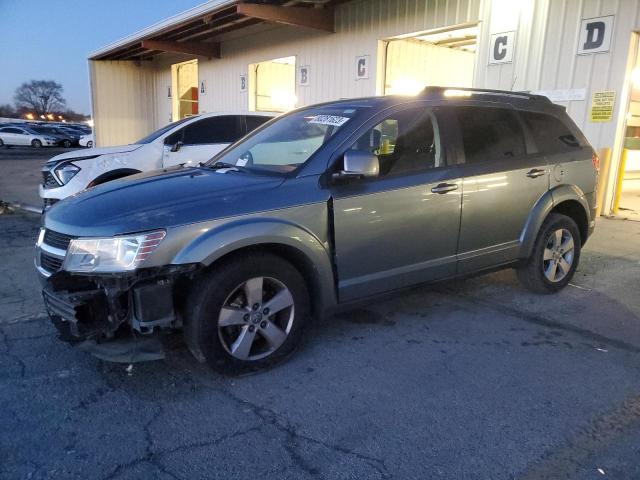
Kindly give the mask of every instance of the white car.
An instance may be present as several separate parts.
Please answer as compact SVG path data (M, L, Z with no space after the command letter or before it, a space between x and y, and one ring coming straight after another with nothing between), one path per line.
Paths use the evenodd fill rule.
M30 146L38 148L44 146L55 146L60 139L49 136L32 131L27 128L20 127L15 125L0 127L0 146Z
M93 186L134 174L179 165L195 165L208 160L223 149L275 116L273 113L253 112L249 113L213 113L190 117L171 123L133 144L111 147L93 148L64 153L51 158L42 169L43 181L39 188L39 195L43 200L45 209L60 200Z
M88 133L90 134L82 135L79 140L79 146L91 148L94 146L94 137L93 133Z

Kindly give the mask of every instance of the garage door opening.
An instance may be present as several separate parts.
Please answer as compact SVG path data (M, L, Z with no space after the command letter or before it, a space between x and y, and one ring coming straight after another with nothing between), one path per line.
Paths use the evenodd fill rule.
M640 46L638 42L639 36L635 34L636 48L634 64L630 72L629 99L625 120L622 152L617 172L612 172L613 175L617 175L615 182L617 189L614 201L613 213L619 216L640 221Z
M441 86L472 87L477 41L479 30L478 24L465 24L387 39L382 46L384 50L384 63L383 94L415 95L427 86Z
M193 60L172 65L171 67L172 73L172 88L173 92L172 99L172 114L173 122L199 113L198 96L198 64L197 60Z
M249 85L251 94L249 108L254 111L265 111L284 112L295 108L297 101L295 79L295 56L290 56L249 65Z

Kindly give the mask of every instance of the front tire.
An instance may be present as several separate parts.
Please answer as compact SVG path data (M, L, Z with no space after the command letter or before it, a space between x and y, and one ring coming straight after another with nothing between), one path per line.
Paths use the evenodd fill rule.
M62 144L63 147L66 148L70 148L72 146L71 141L67 140L64 140Z
M41 148L42 146L42 142L40 140L36 139L35 139L31 141L31 146L35 148Z
M255 253L234 257L217 266L201 280L188 301L185 324L185 338L190 350L197 359L204 361L220 373L233 374L258 370L272 365L292 352L300 342L304 328L310 317L309 296L304 279L298 270L282 258L268 253Z
M572 279L579 262L581 250L581 239L578 227L573 219L562 214L552 213L547 218L540 229L530 256L525 263L517 269L518 278L524 286L537 293L554 293L564 288Z
M93 141L88 141L86 146L88 147L86 148L92 148L93 146Z

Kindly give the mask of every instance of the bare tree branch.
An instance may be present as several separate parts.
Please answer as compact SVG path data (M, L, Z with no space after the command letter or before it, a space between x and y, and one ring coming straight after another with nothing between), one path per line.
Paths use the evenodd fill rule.
M63 88L61 84L51 80L33 80L24 83L17 89L14 97L16 109L27 109L34 112L38 116L45 114L62 110L66 104L66 101L62 95Z

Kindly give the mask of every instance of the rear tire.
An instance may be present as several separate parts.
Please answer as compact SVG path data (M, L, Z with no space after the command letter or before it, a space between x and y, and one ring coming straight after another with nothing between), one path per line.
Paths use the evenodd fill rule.
M42 142L40 140L36 139L35 139L31 141L31 146L35 148L39 148L42 147Z
M552 213L547 217L539 231L530 256L523 265L517 268L517 274L520 281L525 287L537 293L549 294L557 292L565 287L572 279L579 262L581 250L581 239L578 227L573 219L562 214Z
M198 360L207 362L213 369L226 374L235 374L258 370L271 366L291 353L299 343L310 315L309 296L304 279L298 270L282 258L269 253L253 253L234 257L216 266L202 278L196 281L197 286L188 299L185 322L185 339L190 350Z

